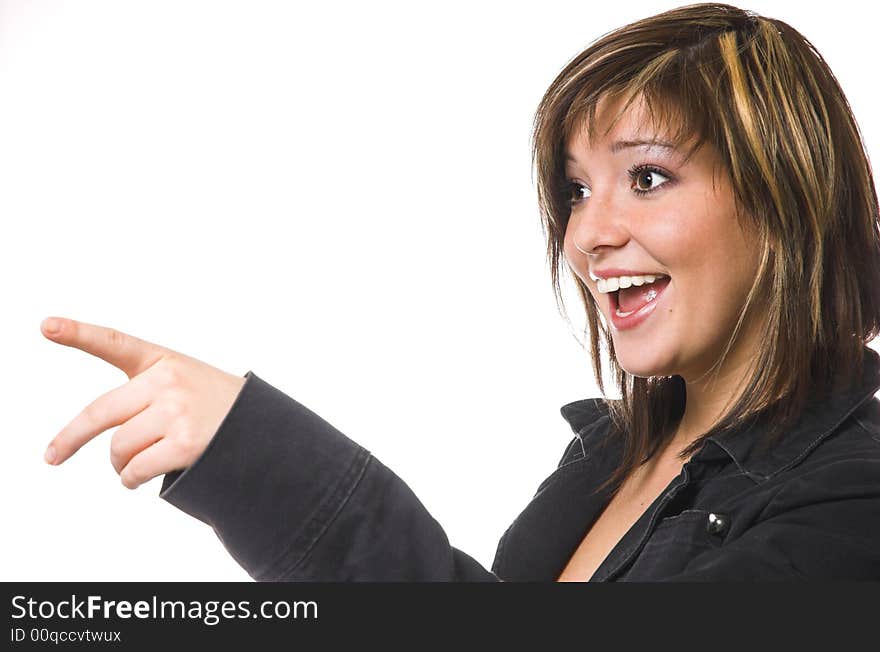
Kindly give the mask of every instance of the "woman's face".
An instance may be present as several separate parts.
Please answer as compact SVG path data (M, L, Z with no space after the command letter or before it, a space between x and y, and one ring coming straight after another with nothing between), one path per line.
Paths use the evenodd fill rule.
M629 373L641 377L680 374L686 381L696 380L709 370L724 349L759 266L760 245L741 230L737 221L730 179L720 166L712 169L719 160L714 147L705 143L685 166L681 161L682 153L656 145L627 146L624 141L662 139L662 134L650 133L641 102L634 102L612 132L591 145L585 129L575 133L567 144L566 176L571 185L572 210L562 249L569 265L590 291L611 330L618 364ZM634 284L622 293L601 293L596 276L620 277L620 270L667 275L670 279L638 287ZM601 138L618 105L599 103L596 115L596 139ZM755 342L753 330L730 351L733 361L750 359ZM618 301L625 303L633 314L622 318L612 316Z

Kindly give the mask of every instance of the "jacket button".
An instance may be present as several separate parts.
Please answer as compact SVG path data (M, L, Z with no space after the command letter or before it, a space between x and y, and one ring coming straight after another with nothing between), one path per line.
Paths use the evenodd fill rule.
M711 534L720 534L727 530L729 523L729 518L727 515L718 513L711 513L708 515L707 528L707 532Z

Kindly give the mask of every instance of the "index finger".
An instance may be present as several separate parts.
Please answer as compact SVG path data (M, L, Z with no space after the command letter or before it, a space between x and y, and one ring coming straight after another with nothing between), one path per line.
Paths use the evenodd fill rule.
M76 348L100 358L122 370L131 378L143 372L170 350L115 329L70 319L54 317L45 319L41 324L41 330L45 336L57 343ZM49 330L54 321L60 327L57 331Z

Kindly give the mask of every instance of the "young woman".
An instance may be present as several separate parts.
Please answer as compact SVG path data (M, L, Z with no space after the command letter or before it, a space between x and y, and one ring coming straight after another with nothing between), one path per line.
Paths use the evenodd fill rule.
M516 581L880 579L880 399L880 356L866 345L880 333L880 238L877 195L855 119L830 69L809 42L789 25L720 3L685 6L627 25L600 38L563 68L537 108L533 143L540 204L557 300L561 262L573 273L586 311L596 380L604 397L571 402L560 409L575 433L559 464L501 538L491 572L456 547L405 483L366 450L313 412L249 371L243 379L173 351L106 328L64 319L46 337L101 357L126 372L131 381L95 400L51 442L46 460L58 465L99 432L121 424L111 441L111 459L124 484L131 488L164 473L161 497L212 527L227 549L255 580L411 580ZM605 398L601 347L605 347L621 399Z

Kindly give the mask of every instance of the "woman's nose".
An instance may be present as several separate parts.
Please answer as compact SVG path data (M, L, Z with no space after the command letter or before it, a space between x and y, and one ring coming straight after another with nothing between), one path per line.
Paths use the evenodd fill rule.
M619 208L614 206L613 201L600 198L594 193L582 206L574 208L570 216L568 228L572 231L571 237L574 245L577 250L589 256L598 255L602 250L622 247L630 237L624 218Z

